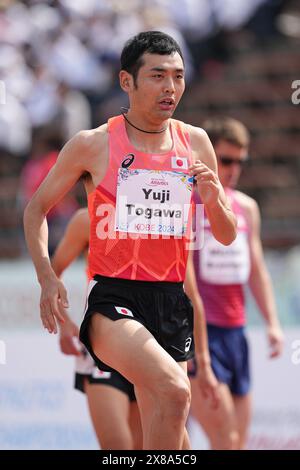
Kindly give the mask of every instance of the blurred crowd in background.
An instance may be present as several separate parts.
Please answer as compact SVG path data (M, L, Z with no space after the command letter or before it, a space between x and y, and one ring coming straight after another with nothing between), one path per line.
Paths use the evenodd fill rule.
M167 32L178 41L184 51L187 73L187 89L175 117L199 126L206 117L219 114L231 116L241 120L249 128L252 138L251 157L241 180L242 189L257 199L263 214L263 240L266 246L288 248L300 242L300 106L292 102L292 83L300 77L300 6L297 0L253 0L246 2L234 0L88 0L24 1L0 0L0 75L2 96L0 102L0 258L17 258L25 253L22 231L22 213L24 206L54 163L63 144L81 129L97 127L128 103L118 84L119 56L125 41L139 31L153 29ZM86 200L80 184L49 214L50 228L50 251L56 245L70 216Z

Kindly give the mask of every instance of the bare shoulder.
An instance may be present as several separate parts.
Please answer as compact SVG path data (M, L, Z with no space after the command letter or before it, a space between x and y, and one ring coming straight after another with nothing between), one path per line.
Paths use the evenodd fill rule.
M85 151L85 154L91 155L95 154L99 155L99 151L103 150L108 143L108 135L107 124L102 125L97 128L89 130L83 130L77 133L74 137L74 144L76 144Z
M240 191L235 190L235 196L242 209L243 209L248 220L250 224L259 223L260 219L260 212L259 207L256 201L251 197Z
M193 160L201 160L205 164L212 169L217 172L217 166L216 159L213 147L207 134L205 130L199 127L194 126L186 124L190 137L191 146L193 154Z
M100 149L105 147L105 145L108 141L107 132L107 124L91 130L86 130L80 131L71 138L64 146L59 156L59 160L72 157L74 153L79 160L87 155L92 156L94 153L99 152L99 145Z
M194 145L205 144L209 139L207 134L204 129L199 127L193 126L189 124L186 124L187 129L190 135L192 148Z
M97 180L101 179L101 168L104 168L106 163L108 152L108 138L107 123L95 129L81 131L74 135L66 144L60 153L57 162L57 167L61 168L61 172L65 175L65 169L67 168L75 172L79 176L87 172L92 175Z

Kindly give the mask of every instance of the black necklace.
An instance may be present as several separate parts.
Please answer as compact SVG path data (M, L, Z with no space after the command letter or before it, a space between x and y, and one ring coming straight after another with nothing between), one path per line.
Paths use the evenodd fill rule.
M151 131L144 130L140 128L139 128L130 122L126 116L125 111L128 112L128 108L122 107L121 108L121 112L124 118L128 124L137 130L141 132L142 132L150 134L157 134L162 133L166 131L168 127L168 124L162 129L161 130Z

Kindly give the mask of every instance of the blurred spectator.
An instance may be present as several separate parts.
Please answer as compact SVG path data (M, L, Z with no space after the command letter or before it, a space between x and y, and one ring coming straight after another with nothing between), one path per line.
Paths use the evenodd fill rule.
M24 166L21 173L20 188L20 198L24 207L37 189L56 161L57 157L62 146L63 141L59 133L52 128L46 128L38 132L34 140L33 153L30 160ZM49 212L47 217L49 228L49 252L52 253L61 238L69 219L79 206L76 199L74 192L71 192Z
M28 0L24 1L4 0L0 2L0 78L6 88L6 104L0 104L0 148L16 157L21 157L24 161L32 156L31 146L34 134L34 148L39 128L59 128L65 142L79 130L98 126L112 115L119 113L120 107L127 105L127 97L118 88L119 57L122 46L128 37L142 30L153 29L162 30L176 38L184 52L186 60L186 79L192 95L189 110L191 114L201 109L206 118L209 113L226 111L248 123L254 136L253 145L259 148L260 159L267 158L266 166L275 159L286 165L296 163L298 143L297 109L290 107L290 82L299 78L296 56L298 44L285 45L285 53L275 54L281 33L285 35L280 44L288 37L299 38L299 2L295 0L254 0L250 2L235 0L96 0ZM286 109L273 113L273 103L280 103L284 96ZM293 206L285 193L279 198L289 210ZM259 135L266 126L274 134ZM193 116L177 115L184 120L193 121ZM50 150L39 151L39 158L46 156ZM290 178L297 179L297 172L292 168ZM272 109L259 112L259 108L269 105ZM251 185L251 175L247 173L247 185ZM255 166L253 174L261 170ZM295 188L293 197L299 198ZM286 181L279 173L278 179ZM286 149L282 156L283 142ZM269 51L260 50L269 46ZM184 102L189 102L187 93ZM0 183L5 185L3 176Z
M14 154L22 156L29 151L31 143L31 124L25 108L14 96L6 92L5 104L1 105L0 124L0 147Z
M62 128L64 131L64 136L66 141L70 139L74 135L81 130L90 129L92 125L91 109L88 101L84 94L77 90L70 88L66 83L62 82L58 84L57 92L60 102L61 116L62 122Z

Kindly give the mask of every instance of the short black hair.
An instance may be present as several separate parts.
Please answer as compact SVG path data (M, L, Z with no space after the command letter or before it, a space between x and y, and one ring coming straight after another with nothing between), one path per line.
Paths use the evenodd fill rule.
M158 31L145 31L147 32L142 32L129 39L125 44L121 54L121 69L126 71L132 75L135 83L136 84L137 75L139 70L143 64L142 55L145 53L165 55L170 55L178 52L184 64L183 55L179 45L172 37L165 33Z
M223 140L232 144L240 148L248 148L250 141L250 137L249 133L247 129L243 123L235 119L228 117L215 116L215 117L210 118L203 123L203 128L207 133L211 141L213 146L217 145L219 141Z

